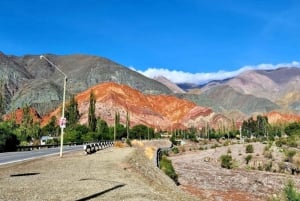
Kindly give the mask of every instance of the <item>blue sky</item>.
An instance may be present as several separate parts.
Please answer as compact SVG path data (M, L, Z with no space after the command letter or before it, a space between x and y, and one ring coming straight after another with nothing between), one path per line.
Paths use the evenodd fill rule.
M66 0L0 0L0 52L11 55L40 54L51 53L61 55L66 55L75 53L96 55L105 57L149 76L153 76L160 73L176 82L182 82L188 80L200 83L213 79L220 79L237 74L245 69L260 68L274 68L284 64L299 67L300 55L300 1L294 0L253 0L249 1L233 0L208 0L204 1L198 0L82 0Z

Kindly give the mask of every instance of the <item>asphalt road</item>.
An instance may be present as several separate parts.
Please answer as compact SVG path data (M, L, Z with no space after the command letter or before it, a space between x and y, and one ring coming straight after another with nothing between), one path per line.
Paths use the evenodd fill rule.
M29 151L15 152L10 152L0 153L0 165L23 161L30 160L43 157L53 155L57 155L59 158L60 147L56 147L54 148L47 148L36 150ZM63 149L63 153L74 151L83 150L83 146L82 145L79 145L75 146L64 146Z

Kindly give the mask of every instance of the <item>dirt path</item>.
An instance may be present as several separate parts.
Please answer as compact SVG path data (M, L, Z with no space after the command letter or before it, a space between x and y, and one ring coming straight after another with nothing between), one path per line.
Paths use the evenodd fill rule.
M86 155L82 152L67 154L62 158L58 158L58 156L49 157L23 163L0 166L0 200L99 200L126 200L130 201L153 200L194 200L187 196L166 176L160 170L154 166L153 162L149 160L144 156L143 151L136 148L114 148L116 147L100 151L91 155Z

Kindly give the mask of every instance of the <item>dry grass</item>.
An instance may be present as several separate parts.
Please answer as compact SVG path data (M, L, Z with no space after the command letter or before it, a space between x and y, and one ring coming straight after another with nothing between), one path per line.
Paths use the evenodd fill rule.
M114 143L114 147L123 148L125 147L125 144L123 142L119 141L118 141Z
M293 162L299 169L300 167L300 153L298 152L293 158Z
M137 147L144 147L144 143L142 141L134 140L131 142L132 146Z
M155 148L150 146L148 147L146 147L144 152L146 156L149 160L152 160L154 156L155 150Z

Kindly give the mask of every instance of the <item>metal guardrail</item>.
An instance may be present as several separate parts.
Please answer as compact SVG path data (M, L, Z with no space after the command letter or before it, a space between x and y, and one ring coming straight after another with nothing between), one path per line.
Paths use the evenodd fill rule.
M165 151L169 151L173 148L173 144L172 143L170 147L159 148L157 149L156 158L156 164L159 169L160 167L160 160L163 152Z
M114 145L113 141L99 141L101 142L91 143L85 144L83 145L83 149L86 153L87 154L91 154L103 149L111 147Z

